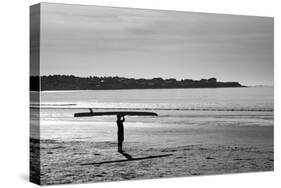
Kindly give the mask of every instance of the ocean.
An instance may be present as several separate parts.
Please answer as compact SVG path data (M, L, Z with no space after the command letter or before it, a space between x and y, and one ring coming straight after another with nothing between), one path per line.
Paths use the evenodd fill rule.
M87 117L75 118L72 116L77 112L87 112L90 107L95 111L131 110L150 111L158 113L158 117L126 117L125 128L125 142L134 142L146 144L150 146L162 144L167 145L178 145L204 143L239 144L255 142L272 142L271 135L273 131L273 111L274 113L273 87L247 87L243 88L221 88L187 89L155 89L111 90L62 91L47 91L41 92L40 117L40 139L47 139L63 140L106 141L116 142L116 117L112 116ZM38 104L31 103L31 108L35 109L38 108ZM261 132L256 134L256 130ZM245 139L241 139L244 135Z

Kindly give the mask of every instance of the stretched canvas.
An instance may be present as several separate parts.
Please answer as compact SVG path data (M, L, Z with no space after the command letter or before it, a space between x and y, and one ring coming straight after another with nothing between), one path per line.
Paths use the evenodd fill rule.
M42 185L143 179L266 171L272 171L274 167L273 126L274 113L273 78L273 18L265 17L138 9L46 3L40 3L30 7L30 181Z

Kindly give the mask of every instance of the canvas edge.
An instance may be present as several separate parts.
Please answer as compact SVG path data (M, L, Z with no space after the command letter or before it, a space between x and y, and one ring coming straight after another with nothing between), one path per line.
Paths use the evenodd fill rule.
M38 185L41 185L41 181L40 158L40 108L31 108L31 103L35 103L39 105L40 103L40 25L41 21L40 21L41 7L40 3L38 4L32 5L29 7L29 11L30 27L29 26L30 41L29 46L30 44L30 83L29 87L30 91L30 126L29 157L29 181Z

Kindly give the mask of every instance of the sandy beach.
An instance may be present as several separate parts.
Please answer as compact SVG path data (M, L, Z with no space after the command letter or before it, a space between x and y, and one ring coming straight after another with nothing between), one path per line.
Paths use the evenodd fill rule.
M273 131L272 127L262 127L257 129L255 126L246 128L238 128L235 133L240 135L241 142L234 144L219 144L219 136L217 143L213 142L202 144L190 144L165 147L165 144L155 145L129 141L125 142L125 154L117 153L116 141L102 141L98 142L90 141L62 141L47 139L41 140L40 145L41 151L40 155L41 159L41 184L45 185L52 184L110 181L129 180L166 177L172 177L202 175L220 174L246 172L271 171L274 163L273 154L273 145L271 140ZM31 138L31 151L35 151L39 144L38 140ZM260 141L249 142L244 138L249 138L250 135ZM219 135L222 131L217 129L215 134ZM134 159L129 160L128 155ZM233 136L235 131L231 130ZM227 132L224 128L223 132Z

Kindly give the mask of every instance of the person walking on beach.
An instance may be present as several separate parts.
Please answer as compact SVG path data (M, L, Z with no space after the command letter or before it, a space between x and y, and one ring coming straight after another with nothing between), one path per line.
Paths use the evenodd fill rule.
M124 115L118 114L117 117L117 125L118 129L117 133L118 139L118 152L123 152L122 146L124 139L124 131L123 122L125 122L125 118Z

